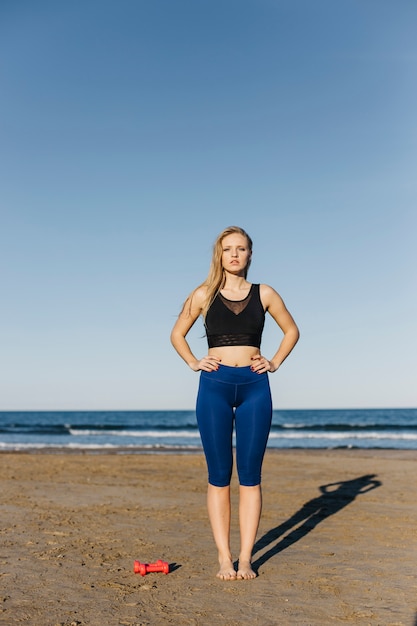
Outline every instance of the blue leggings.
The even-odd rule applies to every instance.
[[[272,403],[268,375],[253,373],[250,367],[232,367],[220,365],[219,370],[212,372],[201,371],[196,410],[197,420],[207,464],[209,483],[215,486],[222,487],[230,485],[233,463],[232,436],[234,423],[236,434],[236,458],[239,483],[245,486],[254,486],[260,484],[262,464],[270,429],[272,416]]]

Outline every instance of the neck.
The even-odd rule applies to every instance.
[[[230,274],[229,272],[225,272],[225,281],[223,289],[234,290],[238,291],[239,290],[246,289],[248,285],[248,281],[246,280],[245,276],[238,274]]]

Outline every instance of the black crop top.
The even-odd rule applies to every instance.
[[[229,346],[252,346],[260,348],[262,334],[265,318],[265,314],[260,297],[259,284],[252,284],[248,295],[242,300],[236,301],[227,299],[219,293],[215,297],[206,315],[205,326],[209,348]]]

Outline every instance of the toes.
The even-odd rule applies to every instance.
[[[217,577],[222,580],[236,580],[237,575],[232,563],[231,562],[227,562],[222,565],[221,565],[220,569],[217,574]]]
[[[237,577],[238,579],[243,580],[248,580],[256,578],[256,574],[253,572],[247,572],[239,573],[238,571]]]
[[[220,570],[217,575],[218,578],[222,580],[235,580],[237,576],[236,577],[236,572],[235,570],[231,571],[232,570],[226,571],[224,571]]]
[[[238,569],[237,574],[237,578],[243,580],[247,580],[256,578],[257,576],[256,572],[254,572],[251,566],[250,562],[249,562]]]

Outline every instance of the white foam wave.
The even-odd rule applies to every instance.
[[[339,440],[352,439],[365,440],[369,439],[382,440],[402,440],[417,441],[417,433],[394,433],[372,432],[361,432],[357,433],[353,432],[337,432],[339,433],[322,432],[318,433],[314,432],[306,433],[295,432],[291,433],[287,432],[273,433],[270,434],[270,439],[318,439]]]
[[[58,449],[85,450],[101,450],[110,449],[117,450],[122,448],[125,449],[147,449],[151,450],[158,449],[162,450],[165,449],[191,450],[200,449],[200,446],[190,445],[179,445],[158,443],[146,444],[129,444],[123,445],[106,443],[108,444],[87,444],[69,443],[64,445],[47,443],[10,443],[0,442],[0,451],[13,451],[36,450]]]
[[[188,430],[149,430],[145,431],[115,430],[86,430],[70,429],[70,434],[74,436],[99,436],[124,437],[147,438],[156,438],[160,439],[171,438],[179,438],[183,439],[200,437],[197,431],[193,432]]]

